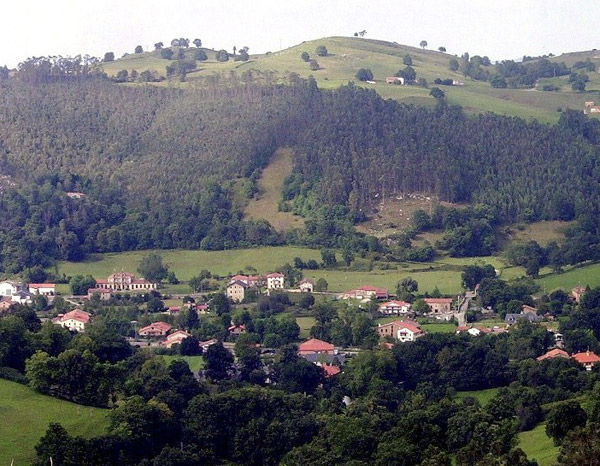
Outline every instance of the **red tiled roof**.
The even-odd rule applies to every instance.
[[[180,338],[182,339],[190,337],[192,335],[187,332],[183,330],[177,330],[177,331],[167,336],[167,340],[172,341],[172,340],[176,340]]]
[[[594,353],[590,351],[585,351],[587,352],[583,352],[575,354],[571,357],[574,359],[579,363],[581,364],[592,363],[596,363],[600,362],[600,357],[599,357]]]
[[[228,328],[228,329],[230,332],[238,328],[245,331],[246,329],[245,325],[243,324],[239,324],[241,325],[233,325]]]
[[[311,339],[307,341],[300,344],[298,348],[299,352],[315,352],[334,351],[334,345],[330,343],[317,339]]]
[[[63,315],[61,319],[60,320],[64,322],[64,321],[72,319],[78,321],[85,323],[88,323],[90,319],[90,314],[84,311],[77,309],[75,309]]]
[[[337,366],[326,364],[324,364],[321,366],[325,373],[325,377],[330,377],[339,374],[342,370]]]
[[[569,354],[565,351],[557,348],[555,348],[536,358],[537,361],[541,361],[547,359],[551,359],[556,357],[560,357],[569,358]]]
[[[139,330],[139,333],[156,330],[167,333],[171,328],[171,325],[165,322],[160,321],[151,324]]]
[[[106,279],[96,279],[96,284],[99,285],[104,285],[108,284],[108,280]]]
[[[406,307],[404,306],[410,307],[410,303],[409,303],[402,301],[393,300],[380,304],[379,308],[386,307]]]
[[[28,285],[30,286],[28,287],[36,289],[43,288],[53,288],[57,285],[49,283],[32,283]]]
[[[452,298],[425,298],[424,300],[428,305],[429,303],[436,304],[441,304],[450,303],[452,302]]]
[[[283,274],[279,273],[271,273],[267,275],[267,278],[284,278],[285,276]]]
[[[405,328],[413,332],[414,333],[421,333],[422,331],[419,324],[415,322],[411,321],[405,321],[402,320],[398,321],[390,322],[388,323],[379,325],[382,327],[385,326],[397,326],[401,328]]]

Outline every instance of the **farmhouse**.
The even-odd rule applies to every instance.
[[[31,283],[28,287],[29,293],[36,295],[52,296],[55,295],[55,290],[56,284],[44,283],[39,284]]]
[[[378,309],[380,314],[387,315],[403,315],[407,314],[410,310],[412,304],[402,301],[393,300],[380,304]]]
[[[31,304],[33,301],[33,295],[27,291],[21,290],[11,296],[11,298],[12,302],[20,304]]]
[[[241,334],[246,333],[246,327],[243,323],[238,325],[231,325],[228,329],[229,333],[233,336],[237,336]]]
[[[299,288],[301,292],[308,292],[313,293],[315,284],[312,280],[308,279],[304,279],[299,282]]]
[[[19,282],[8,280],[0,282],[0,296],[13,296],[22,289],[23,285]]]
[[[591,371],[595,365],[600,362],[600,358],[594,353],[588,350],[585,352],[581,352],[573,355],[572,358],[580,364],[584,366],[587,371]]]
[[[405,81],[403,77],[386,77],[386,83],[389,84],[395,84],[404,85],[405,83]]]
[[[411,321],[395,321],[385,324],[379,324],[377,330],[378,334],[382,337],[389,336],[401,342],[409,342],[414,341],[425,334],[421,329],[418,323]]]
[[[10,307],[13,303],[10,297],[4,296],[3,295],[0,299],[0,311],[4,311],[10,308]]]
[[[505,317],[505,321],[507,325],[514,325],[517,321],[522,320],[526,320],[533,323],[542,321],[543,317],[536,314],[530,313],[522,313],[518,314],[508,313]]]
[[[171,329],[171,325],[165,322],[160,321],[151,324],[139,330],[139,335],[143,337],[162,337],[166,335]]]
[[[527,305],[523,304],[525,305],[522,305],[522,314],[530,314],[537,315],[537,308]]]
[[[241,281],[237,281],[232,282],[227,286],[226,291],[226,296],[233,301],[239,303],[243,301],[245,297],[245,291],[250,286]]]
[[[362,287],[352,290],[346,292],[339,296],[340,299],[348,299],[369,300],[374,297],[377,299],[389,299],[389,294],[387,290],[371,286],[362,286]]]
[[[162,343],[163,347],[170,348],[175,344],[181,344],[183,340],[191,336],[192,335],[183,330],[179,330],[167,336],[167,338]]]
[[[230,283],[237,281],[244,283],[249,287],[259,287],[265,285],[265,281],[263,277],[257,276],[251,276],[241,275],[237,274],[239,275],[231,276]]]
[[[266,276],[267,278],[267,288],[268,290],[279,289],[283,289],[284,287],[284,275],[280,273],[271,273]]]
[[[582,297],[585,293],[587,289],[586,287],[579,286],[574,288],[573,287],[571,294],[574,299],[579,304]]]
[[[85,331],[85,326],[89,323],[91,316],[90,314],[86,312],[79,309],[75,309],[65,314],[59,314],[57,318],[53,319],[52,322],[65,328],[67,328],[72,331],[82,332]]]
[[[113,291],[107,288],[99,287],[95,287],[97,288],[92,288],[88,289],[88,299],[92,299],[94,296],[98,296],[101,302],[102,301],[106,301],[110,300],[113,295]]]
[[[446,314],[451,312],[452,298],[425,298],[424,301],[429,306],[431,310],[430,314]]]

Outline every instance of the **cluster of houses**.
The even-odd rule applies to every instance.
[[[226,296],[234,302],[239,303],[244,300],[249,289],[261,289],[266,287],[267,293],[277,290],[284,290],[285,280],[284,274],[278,273],[270,273],[265,276],[258,276],[236,275],[231,277],[226,289]],[[315,283],[309,279],[304,279],[299,282],[297,291],[304,292],[314,292]]]
[[[149,281],[143,278],[136,278],[134,274],[122,271],[113,273],[106,279],[96,279],[96,287],[88,289],[88,299],[96,296],[103,301],[111,299],[115,292],[126,291],[148,291],[158,289],[159,285],[158,283]]]
[[[48,283],[30,283],[27,287],[21,282],[9,280],[0,282],[0,310],[5,310],[13,304],[31,304],[35,295],[54,296],[56,292],[56,285]]]
[[[596,105],[594,101],[586,101],[584,105],[584,114],[599,113],[600,113],[600,106]]]
[[[541,361],[549,359],[558,358],[572,359],[583,366],[586,370],[591,371],[596,364],[600,363],[600,357],[593,352],[588,350],[584,352],[580,352],[572,355],[562,349],[558,348],[554,348],[543,355],[538,357],[536,361]]]

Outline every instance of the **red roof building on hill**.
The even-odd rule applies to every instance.
[[[298,348],[298,353],[301,355],[314,353],[321,354],[334,354],[335,350],[334,345],[330,343],[317,339],[311,339],[307,341],[300,344]]]
[[[63,315],[60,315],[56,318],[52,320],[52,322],[73,331],[85,331],[85,326],[90,320],[90,314],[86,312],[79,309],[75,309]]]
[[[377,330],[378,334],[382,337],[388,336],[402,342],[414,341],[425,334],[421,329],[418,323],[411,321],[397,321],[384,324],[379,324]]]
[[[378,288],[370,285],[366,285],[356,289],[348,291],[344,293],[340,296],[340,299],[357,299],[361,300],[370,299],[374,297],[377,299],[389,299],[389,294],[387,289]]]
[[[183,330],[179,330],[167,336],[166,340],[162,342],[162,345],[168,348],[170,348],[175,344],[181,344],[183,340],[191,336],[192,335]]]
[[[403,301],[393,300],[386,302],[379,305],[379,313],[387,315],[396,315],[405,314],[410,311],[411,304]]]
[[[572,357],[573,359],[584,366],[586,370],[591,371],[595,364],[600,363],[600,358],[595,353],[588,350],[588,351],[575,354]]]
[[[566,351],[556,348],[555,348],[536,358],[537,361],[542,361],[548,359],[552,359],[558,357],[566,358],[566,359],[570,358],[570,356]]]
[[[340,367],[334,365],[326,364],[322,364],[321,366],[325,373],[325,377],[328,378],[338,374],[342,372],[341,371]]]

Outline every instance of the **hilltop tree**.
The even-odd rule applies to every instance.
[[[194,51],[194,59],[198,61],[205,61],[209,58],[208,57],[204,50],[200,49],[198,49]]]
[[[366,30],[363,30],[358,33],[358,34],[360,37],[364,37],[365,36],[367,32]]]
[[[309,64],[309,68],[313,71],[316,71],[320,69],[320,65],[319,64],[316,60],[312,59],[314,60],[310,60]]]
[[[104,62],[110,62],[114,61],[115,55],[114,57],[114,52],[106,52],[103,59]]]
[[[318,56],[322,56],[323,57],[328,55],[328,51],[326,47],[327,46],[321,45],[317,47],[316,48],[315,52]]]
[[[193,44],[198,48],[200,48],[202,44],[202,41],[200,39],[196,38],[195,40],[194,38]]]
[[[167,48],[165,49],[161,49],[160,55],[161,53],[161,58],[169,60],[172,59],[174,53],[172,49],[171,48]]]
[[[175,38],[170,42],[170,43],[172,47],[175,47],[180,45],[179,39]]]
[[[459,61],[454,58],[453,58],[449,60],[449,69],[456,72],[459,68]]]
[[[148,280],[155,282],[159,282],[167,277],[168,271],[168,266],[164,265],[163,262],[162,256],[152,253],[144,257],[143,257],[137,269],[138,273]]]
[[[441,46],[437,49],[441,52],[444,53],[446,52],[446,48],[443,46]]]
[[[163,48],[164,45],[163,42],[158,42],[154,44],[155,50],[159,50]]]
[[[422,40],[419,45],[420,45],[421,48],[424,49],[428,46],[428,44],[426,40]]]
[[[141,45],[137,45],[135,48],[134,52],[135,54],[139,54],[143,53],[143,47]]]
[[[308,54],[309,53],[305,51],[301,53],[301,59],[306,62],[309,62],[310,60],[310,55]]]
[[[412,58],[409,54],[406,54],[403,58],[403,64],[408,66],[412,66],[413,63]]]

